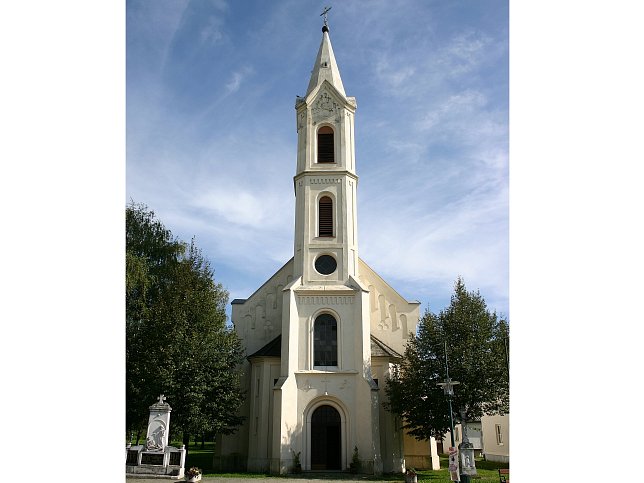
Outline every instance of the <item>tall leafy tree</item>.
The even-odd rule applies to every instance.
[[[156,218],[154,213],[144,205],[131,202],[126,209],[126,422],[127,429],[138,434],[145,427],[148,417],[148,407],[164,389],[168,374],[164,373],[165,365],[158,347],[170,344],[167,331],[160,327],[164,320],[157,317],[165,295],[172,283],[172,271],[185,250],[185,245],[173,237],[171,232]]]
[[[479,292],[468,292],[462,279],[458,278],[448,307],[440,311],[438,315],[427,311],[420,321],[417,335],[411,334],[402,362],[388,381],[385,390],[388,396],[387,409],[400,416],[410,434],[420,440],[443,436],[450,428],[450,418],[447,400],[438,384],[446,378],[445,349],[447,345],[450,378],[460,382],[455,388],[452,404],[456,419],[460,420],[460,411],[464,411],[466,421],[478,420],[483,414],[503,414],[509,411],[509,387],[508,344],[509,330],[507,322],[488,310],[485,301]]]
[[[127,399],[126,422],[128,430],[140,432],[147,422],[148,406],[163,392],[172,406],[172,432],[183,432],[184,443],[188,440],[190,434],[231,433],[242,421],[236,412],[244,397],[235,367],[243,361],[243,349],[235,333],[227,327],[225,309],[229,295],[221,284],[214,282],[214,271],[193,240],[189,245],[176,239],[145,205],[131,203],[126,208],[126,394]]]

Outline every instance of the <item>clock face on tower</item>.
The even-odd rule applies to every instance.
[[[337,265],[335,258],[329,255],[320,255],[315,261],[315,268],[320,274],[325,275],[329,275],[336,271]]]

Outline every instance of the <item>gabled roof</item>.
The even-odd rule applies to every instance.
[[[371,353],[372,357],[382,357],[400,358],[404,357],[383,342],[372,335],[370,337]],[[268,343],[253,354],[248,356],[247,359],[259,357],[281,357],[281,334]]]
[[[247,359],[258,357],[281,357],[281,334],[268,343],[253,354],[248,356]]]
[[[292,264],[294,258],[292,257],[281,267],[254,292],[246,299],[233,299],[230,305],[244,304],[250,300],[272,281],[279,274],[284,270],[289,270],[289,264]],[[291,272],[287,273],[292,275],[292,268],[290,268]]]
[[[371,336],[371,353],[372,357],[383,357],[402,358],[403,356],[393,349],[372,335]]]
[[[335,58],[328,33],[328,29],[323,29],[323,36],[310,79],[305,98],[318,86],[326,79],[345,99],[346,96],[340,75],[339,69]]]

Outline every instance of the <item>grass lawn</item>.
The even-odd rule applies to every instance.
[[[273,478],[277,479],[302,478],[314,479],[311,474],[278,476],[265,474],[245,473],[214,473],[212,469],[212,463],[214,447],[214,443],[205,443],[205,447],[201,450],[201,443],[195,445],[192,441],[188,448],[186,468],[196,466],[202,469],[204,477],[212,476],[221,477],[250,478]],[[476,458],[476,464],[478,476],[472,477],[472,483],[499,483],[498,469],[510,467],[505,463],[496,463]],[[437,471],[427,470],[418,470],[418,483],[451,483],[447,469],[448,457],[440,457],[441,469]],[[384,475],[377,477],[370,475],[354,475],[333,473],[335,474],[316,474],[315,479],[327,479],[331,477],[335,479],[359,479],[365,481],[373,480],[404,481],[404,475]],[[173,446],[180,447],[182,443],[172,442]]]
[[[472,483],[478,482],[483,483],[499,483],[498,468],[508,468],[510,464],[486,461],[481,458],[476,458],[477,475],[471,478]],[[440,460],[441,470],[434,471],[430,470],[422,470],[418,471],[418,482],[437,483],[451,483],[449,474],[447,470],[448,462],[448,458],[440,456]]]

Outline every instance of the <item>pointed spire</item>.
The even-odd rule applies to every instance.
[[[321,43],[313,69],[312,73],[305,97],[309,95],[313,90],[325,80],[328,80],[345,98],[346,96],[331,44],[328,27],[326,22],[322,29],[323,35]]]

